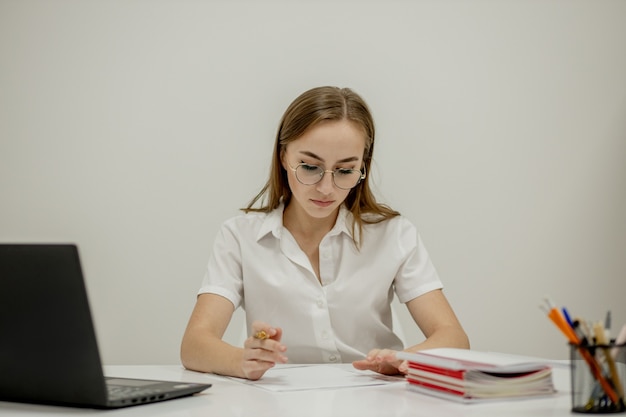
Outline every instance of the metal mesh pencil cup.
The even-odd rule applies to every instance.
[[[578,413],[602,414],[609,413],[618,413],[626,411],[624,400],[624,383],[626,379],[626,344],[589,345],[585,344],[580,345],[570,344],[571,388],[572,411]]]

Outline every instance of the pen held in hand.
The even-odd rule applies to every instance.
[[[265,331],[264,330],[260,330],[255,333],[253,337],[260,340],[264,340],[270,338],[269,334]]]

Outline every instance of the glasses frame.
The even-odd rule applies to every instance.
[[[366,170],[364,165],[363,171],[356,169],[351,169],[339,168],[335,170],[323,170],[319,165],[304,163],[297,164],[295,168],[291,166],[291,164],[287,163],[290,169],[293,171],[297,181],[303,185],[307,185],[308,186],[317,184],[322,181],[326,173],[332,173],[332,179],[334,186],[340,189],[344,190],[348,190],[352,189],[357,186],[360,182],[366,178]],[[358,180],[352,187],[346,188],[339,186],[335,181],[335,173],[339,170],[350,171],[354,172],[358,172],[360,175]],[[302,166],[314,166],[321,169],[321,173],[318,180],[313,183],[309,184],[304,183],[300,179],[297,174],[297,169]]]

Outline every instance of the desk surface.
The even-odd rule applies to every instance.
[[[554,367],[554,383],[559,393],[548,398],[476,404],[461,404],[408,391],[404,382],[378,386],[305,391],[273,392],[217,376],[187,371],[180,366],[105,366],[105,374],[109,376],[175,380],[194,382],[209,382],[214,385],[202,393],[191,397],[109,411],[35,405],[5,402],[0,402],[0,417],[70,416],[92,416],[101,414],[109,416],[163,417],[252,416],[256,417],[297,416],[339,416],[343,417],[420,416],[462,417],[467,416],[485,417],[546,416],[570,416],[569,368],[559,366]]]

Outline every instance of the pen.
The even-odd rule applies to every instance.
[[[262,340],[268,339],[270,337],[268,333],[263,330],[260,330],[254,334],[254,338]]]
[[[587,336],[581,327],[582,327],[580,319],[576,318],[573,323],[573,328],[580,341],[580,343],[584,345],[588,345],[589,344],[589,340]]]
[[[626,325],[625,323],[622,327],[615,340],[615,346],[618,346],[626,344]],[[618,348],[614,347],[612,350],[611,355],[615,358],[618,352]]]
[[[593,336],[588,324],[585,320],[581,318],[576,319],[580,322],[580,326],[582,331],[586,338],[590,343],[593,342]]]
[[[544,298],[547,307],[543,308],[546,313],[553,323],[558,327],[571,343],[578,345],[581,343],[578,337],[574,331],[573,327],[568,324],[560,310],[556,308],[550,299]]]
[[[615,362],[613,357],[610,353],[607,347],[609,343],[606,336],[605,329],[601,323],[596,323],[593,328],[595,333],[597,344],[606,346],[602,350],[606,359],[613,384],[613,385],[619,394],[620,398],[623,398],[623,390],[622,386],[617,370]]]
[[[566,307],[562,307],[561,311],[566,321],[570,326],[570,327],[574,328],[574,323],[571,318]]]
[[[611,310],[608,310],[606,314],[604,328],[605,335],[607,340],[606,339],[606,343],[609,343],[610,341],[611,318]]]

